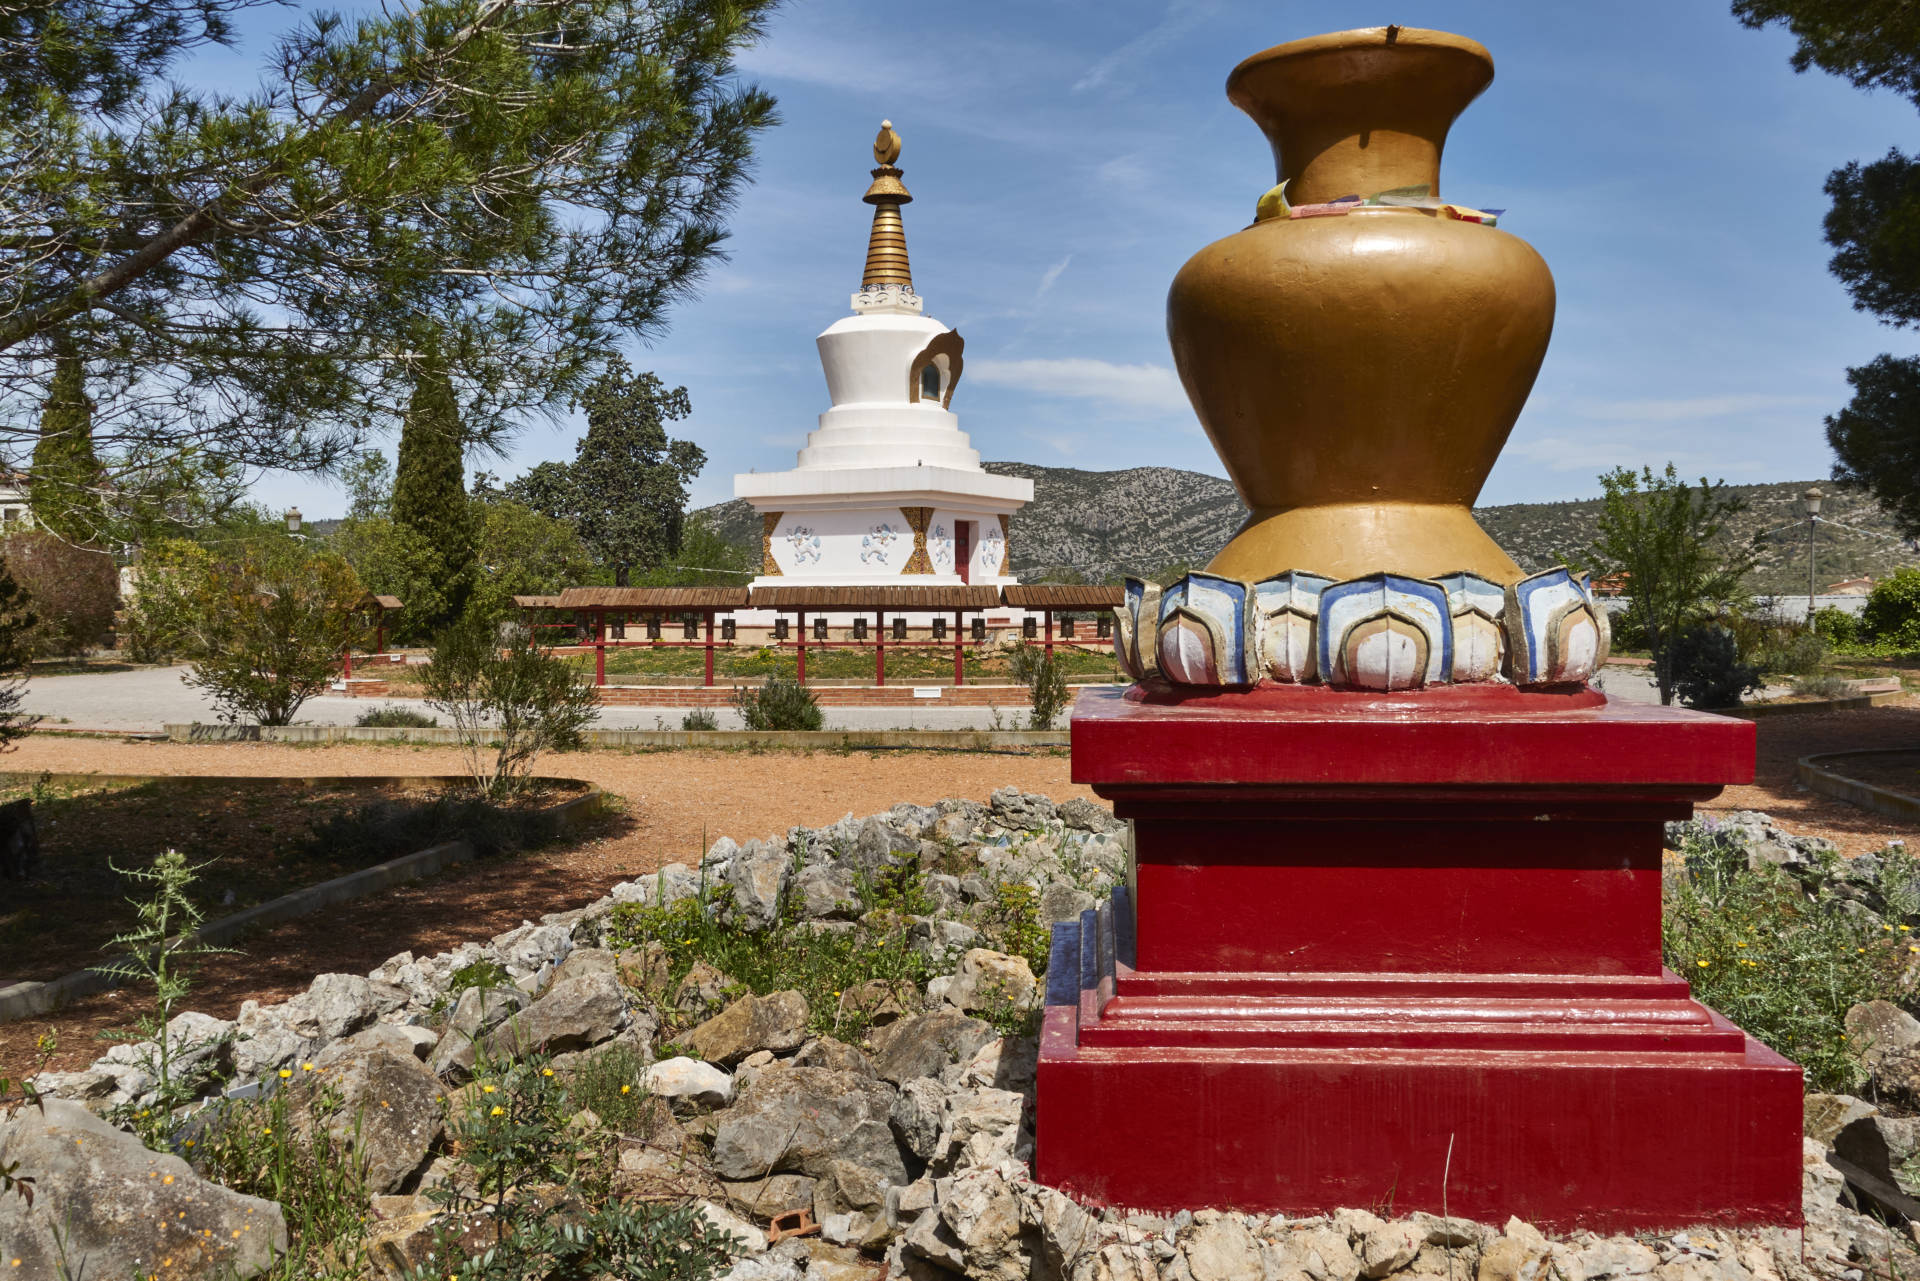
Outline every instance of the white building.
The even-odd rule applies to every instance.
[[[1009,572],[1008,518],[1033,498],[1032,481],[986,473],[950,407],[963,370],[963,341],[959,333],[922,314],[922,300],[914,291],[899,207],[911,200],[895,164],[901,139],[885,121],[873,150],[878,165],[864,200],[875,207],[865,270],[849,316],[831,325],[816,339],[832,406],[821,415],[791,471],[735,475],[734,491],[761,515],[763,564],[752,586],[995,586],[1016,582]]]

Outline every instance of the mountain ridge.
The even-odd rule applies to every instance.
[[[1106,471],[1050,467],[1014,461],[985,462],[986,471],[1033,480],[1035,500],[1011,518],[1012,572],[1028,581],[1077,575],[1095,583],[1126,574],[1148,576],[1204,566],[1240,525],[1246,513],[1228,480],[1177,468],[1143,467]],[[1884,577],[1895,568],[1920,564],[1920,552],[1865,491],[1838,489],[1826,481],[1787,481],[1725,487],[1749,506],[1728,522],[1727,537],[1743,544],[1761,535],[1749,588],[1757,595],[1804,594],[1807,584],[1807,523],[1799,496],[1812,483],[1827,491],[1817,546],[1819,586],[1861,576]],[[1594,539],[1601,498],[1477,507],[1474,518],[1524,568],[1532,572],[1566,561],[1580,562]],[[757,548],[760,522],[744,499],[699,509],[730,540]]]

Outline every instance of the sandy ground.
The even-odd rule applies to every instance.
[[[624,800],[624,810],[601,835],[577,845],[481,865],[292,922],[247,940],[245,955],[210,962],[191,1006],[230,1018],[244,999],[278,1000],[303,988],[318,971],[366,972],[397,951],[437,952],[469,939],[483,939],[543,913],[582,905],[614,884],[672,861],[690,861],[721,834],[742,839],[879,811],[899,801],[929,803],[949,795],[984,799],[996,788],[1009,785],[1062,800],[1091,791],[1071,784],[1065,752],[1026,754],[711,752],[631,753],[596,751],[547,758],[541,772],[591,780]],[[1806,753],[1873,747],[1920,747],[1920,698],[1856,712],[1760,720],[1755,784],[1730,788],[1702,809],[1763,809],[1796,833],[1827,836],[1851,856],[1900,838],[1920,848],[1920,826],[1911,827],[1795,788],[1792,763]],[[254,776],[455,773],[461,761],[451,749],[396,746],[191,745],[35,736],[0,760],[3,769]],[[78,1067],[98,1056],[97,1031],[125,1025],[140,1009],[137,997],[117,992],[83,1001],[53,1017],[0,1025],[0,1075],[17,1075],[31,1067],[33,1037],[51,1025],[60,1035],[58,1066]]]

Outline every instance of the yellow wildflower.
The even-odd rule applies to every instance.
[[[496,1104],[491,1110],[490,1115],[496,1117],[504,1114],[504,1109]]]

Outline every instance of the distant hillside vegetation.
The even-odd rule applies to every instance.
[[[1012,518],[1011,536],[1013,571],[1028,582],[1047,577],[1082,578],[1096,583],[1123,574],[1148,575],[1178,566],[1204,567],[1246,516],[1229,481],[1199,473],[1160,466],[1097,472],[1013,462],[988,462],[987,471],[1034,480],[1035,500]],[[1828,492],[1822,516],[1865,533],[1824,525],[1819,534],[1818,571],[1821,586],[1857,576],[1883,577],[1898,567],[1920,564],[1920,550],[1899,539],[1893,521],[1863,492],[1836,491],[1830,482],[1796,481],[1727,487],[1750,506],[1730,527],[1729,537],[1743,542],[1772,529],[1759,544],[1760,562],[1749,583],[1756,594],[1789,594],[1806,591],[1806,522],[1798,495],[1815,482]],[[1590,500],[1477,508],[1474,516],[1495,540],[1526,569],[1543,569],[1567,559],[1578,561],[1592,541],[1601,501]],[[761,527],[749,504],[736,499],[701,511],[729,540],[758,547]]]

